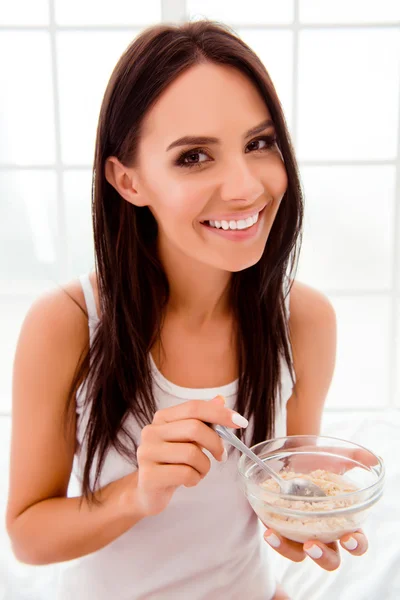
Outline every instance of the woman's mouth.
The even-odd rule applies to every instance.
[[[215,220],[205,221],[201,223],[210,233],[214,233],[224,237],[229,240],[238,241],[253,238],[257,233],[260,228],[260,223],[263,219],[266,206],[260,211],[245,219],[233,220],[228,221],[222,220],[221,221]]]

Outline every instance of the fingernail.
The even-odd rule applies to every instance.
[[[353,550],[357,548],[358,544],[357,540],[355,538],[351,537],[346,541],[342,544],[349,550]]]
[[[220,461],[221,462],[225,463],[227,461],[228,457],[228,453],[226,448],[225,447],[221,458]]]
[[[321,558],[323,553],[320,547],[316,545],[314,545],[307,549],[305,549],[305,551],[310,557],[314,559],[318,559]]]
[[[234,412],[232,415],[232,422],[240,427],[245,428],[248,426],[248,420],[244,417],[238,413]]]
[[[271,533],[265,536],[264,537],[264,538],[272,547],[277,548],[280,546],[280,541],[278,537],[275,534]]]

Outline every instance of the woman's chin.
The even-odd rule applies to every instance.
[[[247,257],[244,256],[240,258],[236,259],[230,258],[232,259],[228,260],[227,259],[226,270],[233,273],[242,271],[249,268],[253,266],[259,262],[262,256],[263,252],[260,252],[257,256]]]

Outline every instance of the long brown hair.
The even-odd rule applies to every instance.
[[[70,401],[66,404],[65,423],[73,408],[78,383],[85,379],[87,387],[86,403],[91,403],[89,420],[85,433],[87,453],[81,494],[90,501],[97,502],[93,494],[108,450],[112,446],[137,466],[136,453],[138,443],[124,425],[127,415],[133,414],[141,426],[150,423],[157,408],[153,394],[151,368],[149,357],[150,349],[159,337],[169,295],[168,281],[156,251],[157,224],[148,207],[138,208],[122,198],[105,177],[105,161],[115,155],[123,165],[135,166],[143,118],[160,95],[179,74],[202,62],[233,66],[245,74],[259,90],[271,114],[287,173],[288,185],[260,261],[252,267],[232,274],[230,293],[233,314],[236,322],[239,383],[236,410],[248,418],[254,415],[253,445],[273,435],[281,375],[281,356],[286,360],[293,380],[288,327],[284,303],[284,282],[287,275],[291,280],[297,267],[303,216],[303,200],[296,161],[281,106],[270,77],[257,55],[226,25],[209,20],[177,24],[161,24],[147,28],[128,46],[113,70],[105,92],[98,121],[92,187],[92,209],[96,267],[101,318],[90,351],[86,349],[71,387]],[[90,488],[90,471],[98,451],[98,459],[93,491]],[[121,432],[128,442],[121,440]]]

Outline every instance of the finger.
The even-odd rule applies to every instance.
[[[224,447],[222,440],[215,431],[204,423],[196,419],[190,419],[186,420],[176,421],[159,425],[148,425],[142,429],[141,436],[141,443],[147,446],[158,446],[160,441],[167,442],[192,442],[198,445],[198,447],[206,449],[213,455],[216,460],[220,461],[223,459]],[[185,462],[180,459],[180,463]]]
[[[308,556],[312,558],[314,562],[327,571],[332,571],[337,569],[340,565],[341,560],[337,542],[334,542],[330,544],[324,544],[321,542],[316,540],[306,541],[303,547]]]
[[[223,396],[219,395],[208,401],[211,403],[223,406],[225,405],[225,399]],[[213,428],[213,424],[208,422],[204,422],[211,428]]]
[[[225,404],[225,399],[223,396],[219,395],[209,401],[219,405],[224,406]]]
[[[219,460],[222,462],[226,462],[228,458],[228,452],[223,440],[219,435],[221,444],[223,451],[222,457]],[[227,403],[226,402],[224,397],[220,395],[219,395],[209,401],[223,406]],[[208,423],[206,424],[210,427],[212,427],[212,424]]]
[[[187,465],[160,465],[158,464],[149,466],[145,463],[139,470],[139,479],[142,486],[148,491],[154,491],[168,489],[172,487],[178,487],[182,485],[186,487],[193,487],[199,483],[202,479],[198,471]]]
[[[209,472],[211,464],[210,459],[205,455],[197,444],[193,443],[176,443],[162,442],[162,444],[139,446],[138,455],[143,466],[146,462],[157,463],[162,465],[171,464],[178,464],[189,465],[199,473],[203,477]]]
[[[368,549],[368,541],[365,535],[362,530],[358,530],[350,534],[345,535],[340,539],[340,543],[343,548],[351,554],[355,556],[360,556],[364,554]]]
[[[249,422],[241,415],[217,402],[213,402],[201,400],[191,400],[181,404],[162,409],[156,412],[153,419],[153,424],[157,425],[185,419],[197,419],[204,422],[223,425],[230,428],[246,428]]]
[[[302,544],[289,540],[285,538],[273,530],[268,528],[264,534],[264,538],[267,543],[275,550],[280,554],[285,557],[295,562],[300,562],[304,560],[306,556]]]

